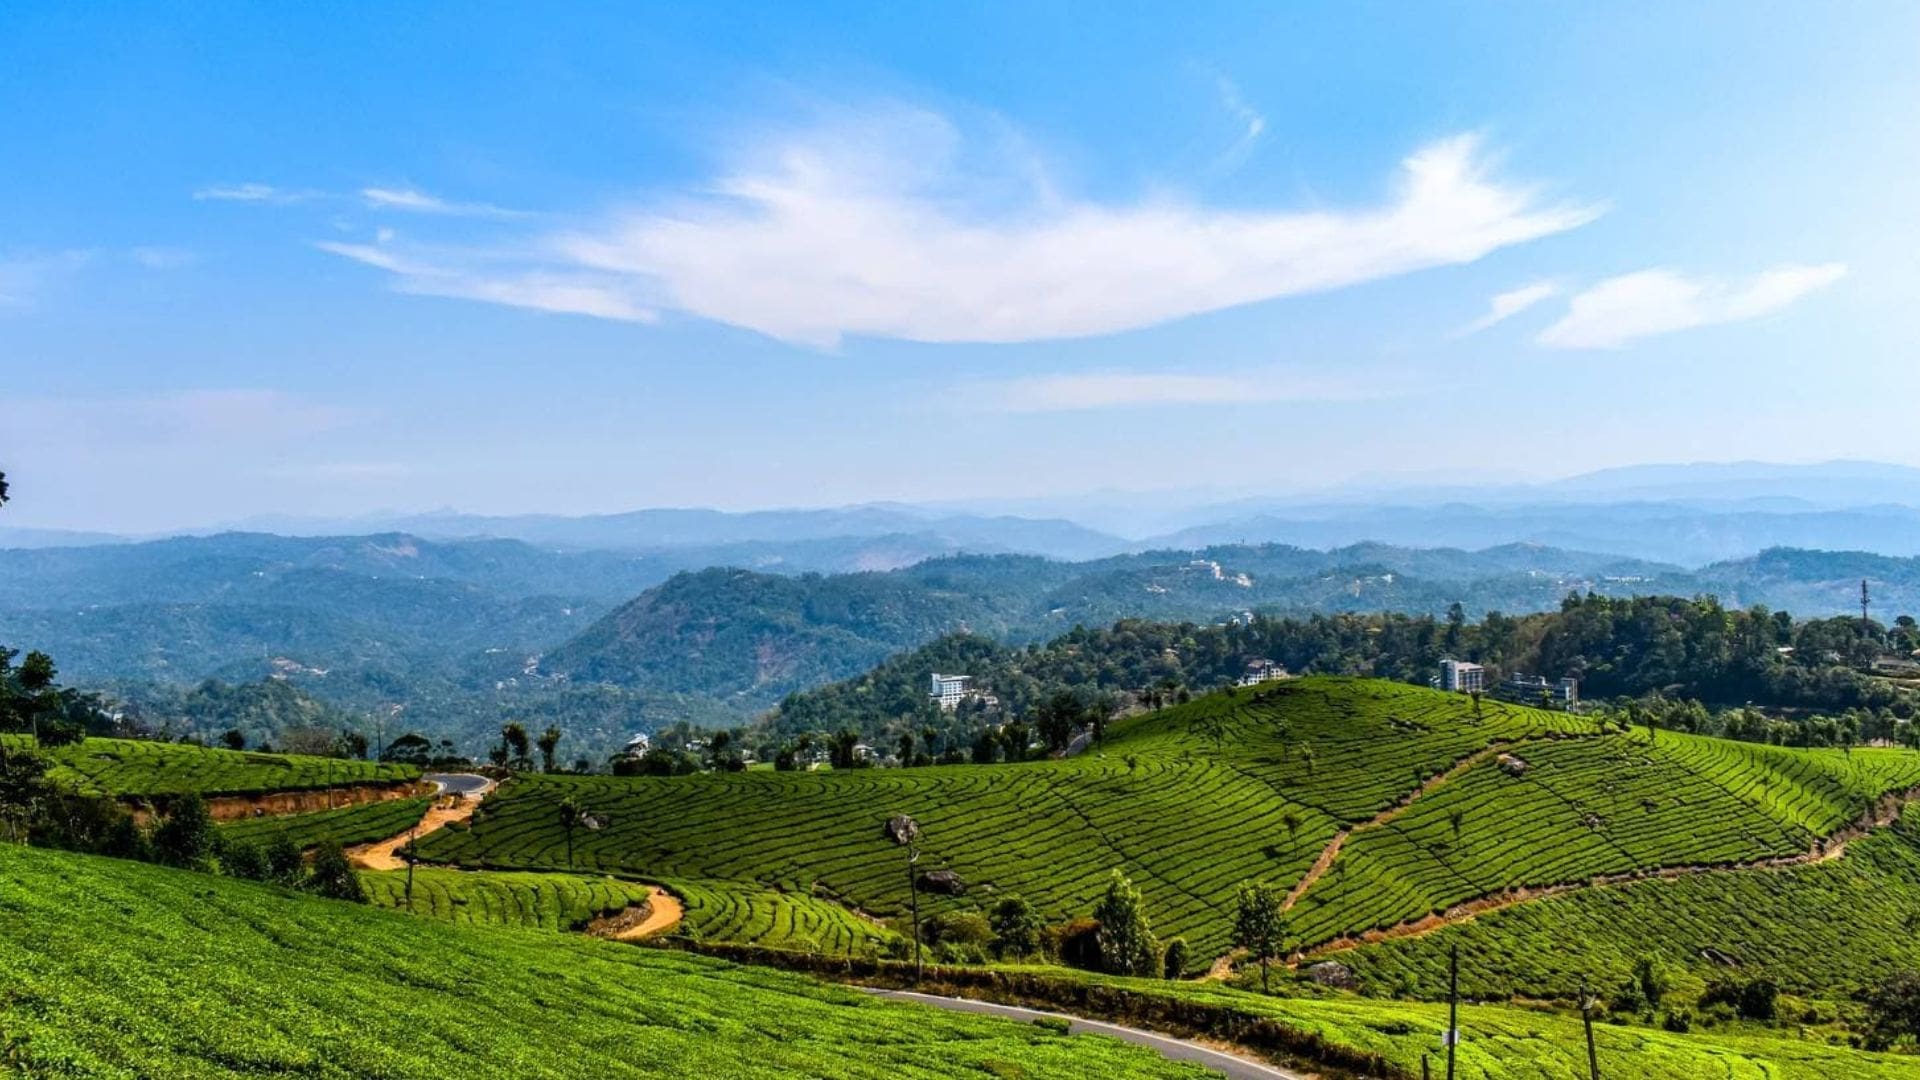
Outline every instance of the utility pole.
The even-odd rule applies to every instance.
[[[407,864],[406,897],[406,904],[409,912],[413,912],[413,883],[415,860],[414,845],[416,838],[418,823],[409,828],[408,839],[405,851],[405,860]]]
[[[917,892],[917,876],[915,867],[920,855],[915,841],[910,839],[908,843],[908,855],[907,866],[910,890],[911,915],[913,927],[915,970],[915,982],[917,986],[923,977],[922,954],[922,939]]]
[[[1451,946],[1450,955],[1449,998],[1449,1022],[1446,1037],[1447,1059],[1446,1080],[1455,1080],[1456,1072],[1456,1052],[1460,1037],[1458,1022],[1458,943]]]
[[[1870,626],[1869,612],[1870,604],[1870,596],[1868,579],[1862,578],[1860,592],[1861,596],[1860,603],[1862,614],[1862,629],[1864,633]]]
[[[1589,1065],[1590,1080],[1600,1080],[1591,1016],[1593,1000],[1588,991],[1586,980],[1583,975],[1580,988],[1580,1002],[1583,1024],[1585,1031],[1586,1046]]]

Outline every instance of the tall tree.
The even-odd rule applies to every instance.
[[[562,731],[556,726],[550,726],[537,738],[536,745],[542,758],[543,772],[552,773],[555,768],[555,756],[557,748],[563,737]]]
[[[516,768],[527,768],[530,764],[530,743],[528,734],[524,726],[515,720],[502,726],[502,744],[507,750],[510,759],[509,764]]]
[[[570,795],[561,800],[557,807],[566,840],[566,864],[569,871],[574,867],[574,831],[587,820],[588,810],[577,800]]]
[[[1238,889],[1236,900],[1235,940],[1238,945],[1247,950],[1260,964],[1263,993],[1269,991],[1269,963],[1277,954],[1283,931],[1283,914],[1282,901],[1277,891],[1264,882],[1242,882]]]
[[[1097,938],[1102,966],[1108,973],[1142,977],[1154,977],[1160,974],[1161,951],[1144,912],[1139,891],[1121,871],[1116,869],[1112,873],[1107,892],[1093,914],[1100,925]]]

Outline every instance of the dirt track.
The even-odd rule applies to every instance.
[[[412,839],[437,830],[453,823],[469,819],[478,808],[483,797],[494,786],[489,782],[474,793],[446,796],[436,802],[417,826],[388,839],[369,844],[355,846],[347,850],[348,858],[356,867],[373,870],[403,870],[407,864],[396,853]]]

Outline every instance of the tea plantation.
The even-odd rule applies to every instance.
[[[1637,882],[1543,898],[1420,937],[1382,942],[1330,955],[1351,968],[1371,991],[1428,997],[1444,996],[1449,948],[1460,945],[1462,991],[1477,997],[1544,996],[1572,999],[1583,975],[1608,993],[1624,983],[1641,958],[1654,958],[1671,977],[1676,995],[1691,1000],[1707,981],[1718,978],[1768,979],[1789,994],[1837,1000],[1902,968],[1920,968],[1920,811],[1909,809],[1898,827],[1853,842],[1842,859],[1784,869],[1743,871]]]
[[[985,906],[996,894],[1018,893],[1054,919],[1089,912],[1116,867],[1138,884],[1157,931],[1187,936],[1200,962],[1228,948],[1233,890],[1245,878],[1297,885],[1336,836],[1350,831],[1326,873],[1308,884],[1290,914],[1290,937],[1306,946],[1408,921],[1508,888],[1583,882],[1599,876],[1803,856],[1887,791],[1920,785],[1920,753],[1789,750],[1678,735],[1602,732],[1593,720],[1375,681],[1312,677],[1253,692],[1223,693],[1117,725],[1101,748],[1071,759],[1020,764],[806,773],[749,772],[680,778],[524,777],[496,793],[469,827],[448,829],[422,840],[426,857],[473,866],[560,868],[566,856],[554,806],[569,795],[588,806],[604,827],[575,838],[576,866],[663,880],[729,880],[834,896],[873,915],[897,916],[908,902],[904,852],[881,833],[893,814],[913,815],[923,828],[921,867],[953,869],[967,886],[965,896],[922,898],[936,908]]]
[[[433,801],[427,798],[386,801],[311,813],[263,816],[222,823],[216,827],[227,842],[269,844],[283,834],[303,851],[329,840],[348,845],[374,842],[398,835],[420,821]]]
[[[871,955],[884,952],[901,940],[899,935],[870,920],[864,919],[831,900],[802,895],[792,895],[745,883],[710,881],[672,881],[665,883],[683,900],[684,914],[680,932],[697,940],[750,942],[769,947],[832,955]]]
[[[420,771],[412,766],[353,760],[237,751],[155,741],[92,738],[44,752],[53,764],[50,779],[87,794],[131,797],[194,794],[213,796],[312,790],[363,783],[389,783],[417,779]],[[18,745],[25,745],[21,736],[8,736]]]
[[[739,967],[692,955],[529,931],[467,927],[288,893],[271,887],[137,863],[0,844],[0,1059],[16,1074],[183,1080],[281,1074],[441,1079],[451,1075],[544,1078],[817,1078],[945,1080],[958,1076],[1201,1078],[1205,1072],[1108,1039],[1064,1036],[1045,1028],[900,1005],[781,972]]]
[[[593,918],[618,912],[646,900],[650,890],[643,885],[604,877],[532,872],[473,872],[428,868],[415,868],[411,909],[407,902],[407,871],[362,872],[360,878],[371,904],[458,923],[562,931],[582,930]]]

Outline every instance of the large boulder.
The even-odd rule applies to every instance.
[[[923,873],[919,879],[921,887],[930,892],[954,896],[964,895],[967,886],[957,873],[950,870],[942,869]]]
[[[1334,961],[1326,961],[1310,966],[1307,970],[1308,978],[1321,985],[1344,990],[1358,990],[1358,980],[1351,969],[1345,965]]]
[[[919,832],[917,824],[912,818],[905,815],[897,815],[890,818],[883,827],[883,835],[895,843],[904,845],[918,838]]]

